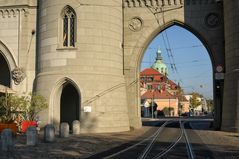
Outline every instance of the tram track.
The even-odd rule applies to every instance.
[[[127,158],[144,159],[154,159],[169,158],[165,156],[170,156],[171,152],[175,151],[174,149],[179,142],[184,144],[184,148],[185,154],[187,154],[188,155],[183,157],[185,158],[194,159],[194,155],[193,150],[191,145],[184,125],[186,121],[176,120],[171,120],[167,121],[158,128],[152,135],[145,139],[135,144],[130,146],[127,148],[106,157],[103,159],[123,159]],[[171,129],[167,127],[173,124],[175,125],[175,123],[179,124],[179,128]],[[166,142],[163,140],[165,136],[169,136],[170,137],[170,141]]]

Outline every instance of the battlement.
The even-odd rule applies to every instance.
[[[124,2],[125,7],[140,7],[155,6],[169,6],[182,5],[184,1],[185,0],[125,0],[125,4]]]
[[[146,7],[151,6],[151,7],[155,6],[159,7],[170,6],[184,5],[206,5],[213,4],[217,3],[217,0],[124,0],[124,6],[127,7],[131,8],[136,7]],[[220,3],[219,0],[218,3]]]

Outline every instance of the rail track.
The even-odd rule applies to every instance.
[[[103,159],[124,159],[128,158],[137,159],[154,159],[169,158],[173,158],[172,155],[178,155],[173,152],[178,148],[176,147],[181,144],[180,151],[182,150],[186,152],[180,157],[183,158],[194,159],[194,153],[188,137],[187,133],[185,129],[185,125],[186,121],[176,120],[170,120],[164,122],[152,135],[145,139],[139,142],[124,149],[106,157]],[[173,125],[179,128],[176,128],[168,129]],[[182,149],[182,144],[184,145]],[[167,140],[164,139],[167,138]]]

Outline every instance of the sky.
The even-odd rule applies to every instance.
[[[169,79],[173,80],[176,84],[180,83],[180,85],[184,90],[185,94],[196,92],[202,94],[205,98],[209,99],[213,99],[212,67],[211,60],[208,53],[206,49],[199,39],[193,34],[187,30],[179,26],[172,26],[162,32],[152,40],[145,52],[144,56],[141,63],[141,70],[151,67],[155,60],[158,47],[160,47],[164,63],[166,64],[169,70]],[[171,48],[171,53],[169,49],[169,48]],[[172,67],[172,65],[177,67]]]

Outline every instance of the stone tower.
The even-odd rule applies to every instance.
[[[153,65],[152,64],[152,68],[154,68],[154,69],[159,71],[160,73],[165,75],[168,76],[168,70],[166,65],[164,64],[163,59],[161,55],[161,51],[159,47],[158,47],[156,59]]]
[[[38,23],[38,66],[36,84],[37,92],[44,95],[49,100],[49,109],[41,113],[41,120],[45,123],[53,123],[58,127],[60,122],[69,122],[70,125],[74,119],[79,119],[81,123],[81,132],[110,132],[125,131],[129,130],[129,121],[126,94],[125,80],[123,74],[122,34],[123,30],[122,21],[122,2],[113,0],[102,1],[96,0],[90,1],[84,0],[80,1],[70,0],[66,1],[52,0],[41,0],[37,2],[39,6]]]
[[[232,0],[230,1],[223,1],[224,5],[224,17],[225,39],[225,54],[226,68],[225,79],[224,92],[224,96],[223,100],[224,100],[223,106],[222,123],[222,128],[223,130],[234,131],[239,131],[239,103],[238,99],[239,87],[238,89],[239,83],[239,69],[238,71],[239,65],[239,55],[238,57],[239,51],[238,53],[239,47],[238,43],[239,41],[238,25],[239,19],[239,1],[237,0]]]

